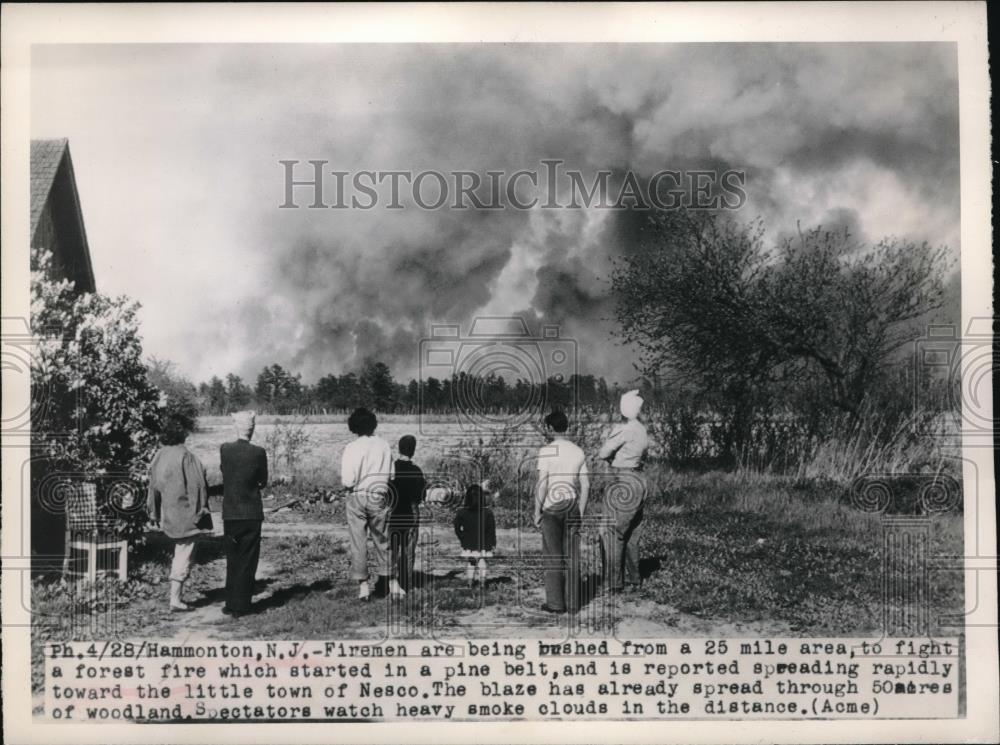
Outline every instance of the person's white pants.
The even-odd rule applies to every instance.
[[[184,582],[189,576],[191,563],[195,541],[195,537],[189,537],[175,540],[175,544],[169,579],[172,581]]]

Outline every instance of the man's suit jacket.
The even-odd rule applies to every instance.
[[[221,468],[223,481],[223,509],[222,514],[224,520],[263,520],[263,509],[260,490],[268,483],[268,469],[266,451],[262,448],[243,439],[223,444],[220,449]]]

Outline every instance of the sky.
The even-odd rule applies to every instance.
[[[456,323],[466,332],[475,316],[521,316],[535,335],[548,323],[576,342],[580,370],[623,382],[636,379],[633,351],[618,342],[609,280],[613,258],[631,250],[644,213],[603,209],[456,210],[384,209],[309,209],[280,208],[285,191],[284,159],[303,163],[295,178],[308,176],[307,160],[325,160],[327,170],[416,171],[541,171],[546,158],[586,175],[609,169],[617,184],[627,171],[646,179],[659,170],[736,169],[746,173],[746,201],[734,216],[748,220],[761,217],[772,240],[808,226],[848,227],[859,240],[873,242],[890,235],[959,249],[958,89],[955,45],[919,43],[849,44],[727,44],[42,45],[32,49],[32,138],[68,137],[99,291],[140,301],[145,353],[167,360],[196,382],[234,372],[252,381],[263,366],[277,361],[310,382],[325,374],[350,371],[370,356],[386,361],[399,379],[417,374],[420,343],[434,323]]]

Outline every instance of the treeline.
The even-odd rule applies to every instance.
[[[593,375],[571,375],[568,379],[549,378],[544,381],[508,380],[498,375],[474,376],[461,372],[447,378],[410,379],[405,383],[394,378],[388,365],[380,361],[368,361],[357,371],[323,376],[313,384],[302,383],[301,374],[294,374],[277,363],[263,368],[252,385],[236,374],[212,378],[196,385],[179,375],[171,363],[153,359],[150,365],[153,380],[177,406],[193,416],[215,416],[246,408],[255,408],[259,413],[300,415],[345,413],[359,406],[366,406],[383,413],[411,414],[420,412],[446,414],[461,410],[483,414],[504,414],[541,406],[570,408],[583,407],[593,410],[616,409],[623,387]],[[656,393],[650,384],[642,384],[647,399],[656,398]]]

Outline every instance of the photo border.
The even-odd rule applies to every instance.
[[[990,130],[985,3],[865,3],[753,4],[723,3],[662,6],[617,4],[365,5],[235,4],[3,5],[0,32],[2,191],[2,316],[28,317],[28,171],[31,45],[40,43],[441,42],[521,42],[952,41],[958,44],[961,193],[962,329],[974,318],[991,317]],[[967,717],[959,720],[739,721],[578,722],[406,723],[407,742],[636,742],[831,742],[926,742],[991,741],[998,733],[996,524],[993,451],[965,445],[965,479],[977,480],[978,503],[965,509],[966,604],[973,610],[966,627],[968,684]],[[340,724],[334,729],[313,724],[232,724],[224,729],[210,725],[107,725],[68,727],[32,720],[28,612],[16,604],[31,555],[20,530],[27,499],[3,499],[3,684],[6,741],[94,743],[151,742],[293,742],[396,742],[401,736],[400,723]],[[21,463],[29,453],[3,438],[3,494],[19,496]],[[25,377],[3,377],[3,411],[20,411],[30,396]]]

